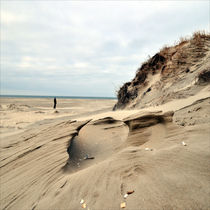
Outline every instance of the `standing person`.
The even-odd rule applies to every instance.
[[[55,96],[54,101],[54,109],[56,109],[56,107],[57,101]]]

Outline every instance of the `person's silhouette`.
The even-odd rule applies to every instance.
[[[56,109],[56,107],[57,101],[55,96],[54,101],[54,109]]]

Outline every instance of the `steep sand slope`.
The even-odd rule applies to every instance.
[[[125,119],[121,120],[117,116],[117,112],[108,112],[107,117],[96,120],[70,121],[56,122],[40,125],[8,139],[8,143],[1,144],[1,158],[0,164],[1,191],[0,209],[82,209],[81,199],[84,199],[87,209],[120,209],[121,202],[126,201],[126,209],[210,209],[210,190],[209,164],[210,158],[210,136],[209,129],[210,115],[209,111],[210,105],[210,97],[196,101],[174,112],[168,112],[164,113],[159,111],[134,113],[127,112]],[[124,194],[129,190],[136,191],[124,199]],[[186,142],[186,146],[182,145],[182,141]]]
[[[178,44],[174,46],[164,48],[146,62],[137,70],[136,75],[132,81],[124,84],[118,92],[118,101],[113,109],[125,109],[142,108],[164,104],[170,101],[190,97],[200,92],[210,80],[210,35],[196,33],[191,39],[182,41]]]

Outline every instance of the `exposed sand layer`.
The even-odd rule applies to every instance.
[[[97,101],[93,102],[89,100],[72,102],[77,104],[75,110],[66,117],[62,117],[62,113],[69,109],[64,106],[65,111],[58,109],[60,117],[54,117],[54,119],[36,122],[37,119],[31,119],[28,127],[24,127],[22,133],[1,138],[0,153],[0,209],[38,209],[42,210],[51,209],[69,209],[74,210],[83,208],[93,210],[121,209],[121,204],[127,209],[210,209],[210,170],[209,166],[210,160],[210,134],[209,130],[210,120],[210,97],[208,97],[209,91],[208,87],[191,98],[177,100],[161,106],[153,107],[149,109],[120,111],[110,111],[111,107],[116,101]],[[2,113],[6,113],[2,123],[9,122],[9,117],[15,116],[16,112],[23,117],[28,111],[28,107],[23,111],[5,111],[6,103],[5,99]],[[53,110],[49,108],[42,115],[42,120],[54,116]],[[30,105],[30,118],[36,117],[34,105]],[[97,108],[92,108],[93,104],[97,104]],[[94,109],[100,110],[92,113]],[[9,100],[9,104],[14,103]],[[81,109],[79,113],[78,106]]]
[[[197,33],[191,39],[182,41],[177,45],[170,47],[166,47],[142,64],[140,68],[136,72],[136,74],[132,81],[126,83],[118,90],[118,101],[114,108],[117,109],[122,109],[145,108],[147,107],[161,105],[177,99],[184,99],[193,96],[201,91],[210,81],[210,34],[204,35]]]

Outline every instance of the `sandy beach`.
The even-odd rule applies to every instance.
[[[86,1],[74,0],[0,0],[0,120],[0,210],[210,210],[210,17],[210,0],[196,1],[167,0],[161,1],[116,0],[100,1],[90,0]]]
[[[138,210],[167,210],[180,209],[205,210],[210,209],[210,96],[210,37],[204,34],[196,33],[191,40],[185,40],[170,48],[165,48],[151,58],[139,68],[133,80],[124,84],[118,91],[117,100],[75,99],[57,99],[57,108],[53,110],[53,99],[41,98],[9,98],[1,97],[0,104],[0,209],[9,210],[77,210],[81,209],[94,210],[115,210],[119,209]]]
[[[96,100],[68,99],[58,100],[57,114],[52,108],[52,99],[1,98],[1,168],[0,172],[1,180],[1,209],[80,209],[84,208],[95,209],[120,209],[125,201],[126,209],[171,209],[175,208],[198,209],[206,209],[210,208],[209,197],[210,190],[209,173],[209,128],[210,117],[209,112],[210,100],[206,95],[206,89],[187,103],[183,100],[171,102],[171,106],[164,105],[140,110],[127,110],[111,111],[116,100]],[[133,194],[127,194],[130,190]],[[179,104],[178,109],[174,109]],[[168,108],[172,108],[170,113]],[[165,111],[164,107],[168,107]]]
[[[102,99],[98,100],[94,99],[69,99],[57,98],[58,105],[57,103],[57,110],[53,109],[53,98],[16,98],[8,97],[10,98],[2,97],[0,99],[0,129],[1,139],[5,136],[10,135],[15,132],[16,133],[21,132],[27,127],[39,121],[44,120],[50,120],[59,118],[63,117],[67,117],[70,119],[83,116],[106,111],[111,110],[116,100],[108,100]]]

